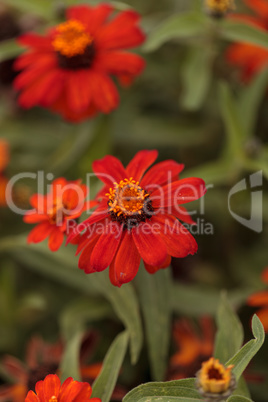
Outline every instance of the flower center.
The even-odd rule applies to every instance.
[[[56,396],[52,396],[49,400],[49,402],[57,402],[58,401]]]
[[[224,14],[228,11],[234,8],[234,4],[233,0],[206,0],[206,4],[210,12],[218,14],[220,15]]]
[[[58,226],[61,226],[63,222],[65,215],[63,210],[67,209],[66,208],[62,203],[60,200],[56,200],[53,202],[53,206],[49,209],[48,210],[49,219],[50,223],[55,224]]]
[[[208,370],[208,377],[209,379],[222,380],[223,378],[223,376],[217,368],[213,367]]]
[[[114,183],[114,188],[110,188],[109,193],[105,194],[109,197],[108,204],[109,212],[112,219],[124,225],[124,228],[130,229],[135,226],[137,226],[140,222],[144,222],[146,219],[150,219],[153,213],[153,207],[148,192],[140,187],[138,182],[137,182],[131,178],[122,180],[118,183]]]
[[[90,34],[86,31],[85,26],[80,22],[76,20],[70,20],[57,26],[56,31],[56,35],[53,41],[52,40],[52,45],[57,54],[60,67],[67,69],[71,69],[86,68],[90,66],[93,60],[95,52],[93,43],[93,39]]]

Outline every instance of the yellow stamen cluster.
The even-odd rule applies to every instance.
[[[86,31],[84,26],[81,22],[74,20],[70,20],[57,26],[55,39],[53,40],[52,44],[55,50],[62,55],[66,57],[73,57],[77,55],[82,55],[85,51],[88,46],[93,42],[93,38]]]
[[[61,200],[60,199],[56,199],[53,203],[53,206],[47,210],[49,211],[47,212],[50,218],[50,222],[52,223],[61,224],[64,216],[63,209],[64,209],[64,205],[63,205]]]
[[[56,396],[52,396],[49,400],[49,402],[57,402],[58,401]]]
[[[118,183],[114,182],[114,188],[110,188],[109,193],[106,194],[109,198],[108,204],[110,211],[114,212],[118,217],[123,214],[128,216],[135,214],[141,214],[147,197],[149,197],[149,194],[139,186],[139,182],[137,182],[131,177],[130,179],[126,179],[122,180]]]
[[[226,13],[230,10],[234,9],[234,1],[232,0],[205,0],[205,3],[207,10],[213,13],[225,14]]]
[[[203,391],[206,392],[217,394],[225,392],[230,386],[231,381],[232,377],[231,371],[234,366],[231,365],[226,368],[217,360],[212,357],[210,359],[202,364],[202,367],[198,374],[198,378],[199,384]]]

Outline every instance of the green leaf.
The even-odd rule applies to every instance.
[[[123,398],[123,402],[140,402],[163,401],[167,402],[170,400],[178,401],[193,402],[202,401],[198,392],[195,387],[195,379],[184,379],[186,380],[181,380],[166,382],[154,382],[143,384],[137,387],[132,390]]]
[[[201,286],[195,285],[190,285],[175,283],[170,290],[171,294],[170,297],[170,301],[174,312],[196,316],[205,315],[203,314],[215,315],[217,311],[220,300],[220,290],[214,290],[208,287]],[[230,291],[228,295],[230,301],[233,306],[239,306],[243,304],[247,298],[252,292],[252,288],[250,289],[241,289]]]
[[[207,94],[211,80],[211,51],[210,47],[205,48],[201,47],[197,47],[189,49],[188,57],[181,71],[182,75],[183,91],[182,97],[180,101],[183,108],[194,111],[199,109],[202,105]]]
[[[23,51],[22,47],[18,45],[15,39],[9,39],[11,40],[6,40],[1,43],[0,46],[0,62],[1,62],[8,59],[16,57]]]
[[[252,400],[246,397],[238,395],[234,395],[236,396],[232,396],[228,398],[227,402],[253,402]]]
[[[225,291],[221,296],[221,300],[216,318],[218,331],[217,331],[215,343],[214,356],[222,362],[226,362],[228,360],[240,349],[243,342],[244,335],[243,332],[243,328],[237,316],[234,312],[231,306],[228,301]]]
[[[246,136],[241,120],[237,105],[233,97],[229,88],[226,84],[221,83],[220,88],[220,105],[223,119],[227,136],[227,150],[233,157],[241,155],[241,145]]]
[[[250,395],[247,384],[243,376],[241,376],[237,384],[237,386],[233,393],[231,394],[234,396],[240,396],[248,398],[250,398]]]
[[[79,358],[82,339],[84,334],[84,329],[78,325],[73,336],[66,342],[65,347],[60,366],[61,377],[63,381],[64,380],[69,377],[71,377],[77,381],[81,381],[80,370]]]
[[[101,398],[102,402],[109,402],[118,378],[119,372],[123,362],[126,352],[128,344],[129,336],[128,332],[126,331],[117,336],[110,347],[106,355],[103,363],[103,367],[99,375],[95,381],[92,388],[92,397],[96,397]]]
[[[131,284],[126,284],[120,288],[113,286],[110,282],[107,270],[103,272],[94,274],[87,275],[77,268],[78,261],[73,248],[69,246],[66,248],[62,247],[57,253],[52,253],[48,248],[46,243],[34,245],[27,245],[25,236],[19,236],[14,238],[2,239],[0,246],[0,250],[9,250],[12,257],[24,264],[28,268],[59,281],[61,284],[65,284],[82,291],[90,295],[96,294],[101,295],[107,299],[111,304],[118,317],[129,331],[131,352],[131,360],[133,364],[137,361],[142,345],[143,337],[141,321],[138,302],[136,294]]]
[[[178,14],[171,17],[164,22],[158,27],[149,35],[144,47],[144,51],[153,51],[160,47],[163,44],[171,39],[177,38],[178,39],[187,38],[202,34],[206,26],[206,20],[201,14],[195,13],[186,13],[182,14]]]
[[[256,123],[259,111],[260,104],[267,90],[268,78],[268,69],[264,69],[257,74],[251,82],[247,84],[241,92],[238,105],[239,109],[240,116],[243,126],[245,132],[247,137],[253,136]]]
[[[265,338],[265,334],[262,323],[256,315],[254,315],[252,321],[252,331],[255,338],[254,340],[251,340],[242,347],[242,349],[233,356],[225,365],[234,365],[233,372],[237,380],[238,380],[247,366],[251,360],[259,350],[263,343]]]
[[[61,333],[65,342],[65,346],[60,368],[61,376],[63,380],[71,376],[76,380],[81,380],[80,375],[80,364],[79,360],[82,337],[86,329],[86,323],[104,318],[105,316],[110,315],[111,311],[109,305],[104,300],[90,299],[79,299],[67,306],[62,315],[60,321]]]
[[[221,30],[221,36],[226,39],[237,42],[237,41],[245,43],[249,43],[255,45],[268,49],[268,35],[265,31],[241,21],[235,21],[226,19],[226,20],[222,22],[220,32]]]
[[[141,267],[138,275],[137,276],[138,290],[140,297],[141,308],[144,316],[145,327],[147,342],[147,346],[150,362],[152,378],[158,381],[163,380],[165,374],[169,348],[171,325],[171,307],[169,301],[169,295],[171,284],[170,269],[161,270],[154,275],[148,274],[144,267]]]

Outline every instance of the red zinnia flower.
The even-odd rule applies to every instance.
[[[35,34],[26,34],[20,37],[19,42],[31,49],[17,59],[15,66],[19,70],[23,69],[15,81],[15,88],[22,91],[18,101],[23,108],[28,108],[38,105],[45,107],[57,112],[70,121],[80,121],[99,112],[108,113],[117,107],[119,102],[119,95],[110,75],[117,76],[122,83],[129,83],[142,72],[145,64],[141,56],[124,51],[139,45],[144,42],[145,36],[137,25],[140,18],[138,14],[131,10],[122,12],[112,19],[109,18],[113,10],[112,6],[104,4],[95,7],[87,6],[75,6],[67,9],[67,21],[50,30],[45,37]]]
[[[132,280],[138,272],[141,258],[148,272],[153,273],[160,269],[169,266],[172,257],[184,257],[197,251],[197,243],[190,233],[176,218],[189,222],[193,222],[183,207],[178,208],[178,204],[183,204],[202,197],[206,191],[204,180],[197,178],[189,178],[178,181],[178,175],[182,170],[184,166],[171,160],[158,163],[146,173],[145,172],[158,156],[157,151],[139,151],[125,169],[119,160],[112,156],[108,156],[93,163],[93,169],[96,175],[105,183],[105,187],[99,194],[101,201],[99,206],[91,217],[77,227],[76,234],[87,228],[86,232],[77,240],[79,252],[83,250],[79,260],[79,267],[87,273],[102,271],[110,266],[109,272],[111,281],[114,285],[119,286]],[[75,233],[69,237],[70,241],[75,237]]]
[[[80,184],[80,180],[69,182],[64,178],[60,178],[53,181],[51,185],[51,191],[45,196],[39,194],[35,194],[31,197],[30,202],[34,209],[27,212],[24,217],[24,221],[27,223],[39,223],[30,233],[28,237],[28,243],[38,243],[49,237],[49,247],[51,251],[55,251],[59,249],[63,242],[64,236],[70,228],[68,228],[68,221],[77,219],[86,209],[96,205],[96,202],[86,202],[85,199],[88,193],[88,189],[86,185]]]
[[[4,174],[3,173],[9,161],[9,147],[8,143],[4,140],[0,139],[0,206],[6,206],[6,198],[5,194],[6,188],[8,181]]]
[[[101,399],[97,398],[90,398],[92,391],[91,387],[88,383],[75,381],[70,377],[66,379],[62,385],[61,384],[60,380],[56,374],[50,374],[42,381],[37,382],[35,387],[36,393],[29,391],[26,397],[25,402],[86,402],[90,400],[90,402],[101,402]]]
[[[257,73],[268,65],[268,50],[258,46],[246,43],[237,43],[230,46],[227,50],[226,56],[228,61],[233,64],[241,68],[242,75],[242,79],[247,82],[249,80]],[[256,16],[237,15],[231,17],[239,20],[244,21],[261,29],[267,32],[268,30],[268,4],[267,0],[245,0],[245,4],[246,2],[256,14]]]
[[[265,291],[258,292],[250,296],[248,300],[248,305],[257,307],[255,306],[261,307],[260,311],[259,309],[257,313],[257,314],[261,321],[264,327],[266,333],[267,332],[268,334],[268,290],[263,290]],[[262,279],[264,283],[268,284],[268,268],[267,268],[263,271],[262,275]]]

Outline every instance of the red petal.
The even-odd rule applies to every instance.
[[[164,263],[160,266],[151,266],[149,265],[144,261],[145,270],[146,269],[148,273],[153,274],[159,270],[162,269],[169,267],[171,263],[171,257],[172,256],[168,255]]]
[[[104,270],[110,265],[119,246],[122,234],[122,226],[121,226],[115,222],[110,222],[107,226],[103,228],[103,233],[100,237],[91,255],[90,261],[90,265],[95,271],[99,272]]]
[[[36,395],[33,391],[29,391],[25,399],[25,402],[40,402],[40,401]]]
[[[20,90],[30,85],[40,78],[44,74],[45,74],[52,69],[56,69],[56,64],[54,58],[50,55],[46,55],[41,57],[36,61],[35,61],[31,67],[31,68],[26,69],[18,75],[14,81],[14,87],[18,90]]]
[[[55,374],[50,374],[46,376],[43,383],[44,390],[44,394],[45,400],[49,401],[52,396],[54,396],[58,397],[59,391],[60,391],[61,383],[59,377]]]
[[[143,43],[145,39],[145,35],[143,33],[136,25],[140,18],[139,14],[131,10],[127,10],[118,14],[115,18],[100,30],[96,38],[97,44],[101,47],[107,49],[119,49],[130,48],[134,47]]]
[[[75,381],[70,377],[66,379],[62,385],[59,395],[58,400],[64,402],[70,401],[70,402],[78,395],[80,391],[83,387],[83,383],[76,381]]]
[[[44,381],[42,380],[40,381],[38,381],[35,386],[36,393],[39,399],[37,399],[41,402],[46,402],[46,400],[44,394]]]
[[[144,173],[156,159],[159,153],[155,150],[150,151],[146,150],[144,150],[137,153],[128,165],[126,169],[126,170],[128,177],[133,177],[135,181],[140,181],[140,180]]]
[[[70,71],[66,76],[66,88],[67,98],[68,104],[71,110],[75,112],[80,112],[84,111],[88,107],[91,102],[92,98],[91,83],[91,77],[88,70],[81,69],[81,70]]]
[[[119,182],[124,179],[127,178],[127,174],[121,162],[116,158],[114,156],[108,155],[102,159],[94,161],[92,167],[93,165],[93,170],[96,175],[100,180],[106,184],[111,187],[114,187],[114,182]]]
[[[55,226],[53,230],[49,236],[49,244],[48,242],[49,247],[52,252],[57,251],[61,246],[64,240],[64,234],[60,229],[60,228]]]
[[[266,16],[268,16],[268,5],[267,0],[245,0],[245,3],[247,3],[249,7],[253,10],[263,19],[265,19]]]
[[[67,19],[75,19],[81,21],[85,26],[91,34],[94,34],[105,22],[111,13],[114,8],[110,5],[106,4],[102,4],[96,7],[84,6],[77,6],[71,7],[67,9]]]
[[[154,208],[161,208],[174,205],[187,203],[198,199],[203,196],[206,192],[205,182],[199,178],[187,178],[181,180],[170,183],[159,189],[153,192],[150,198],[153,202]]]
[[[180,206],[173,206],[172,209],[172,215],[173,215],[177,218],[186,223],[196,225],[196,223],[192,218],[188,211],[184,207]]]
[[[86,383],[82,383],[82,386],[79,392],[76,396],[72,401],[73,402],[89,402],[89,400],[90,397],[92,393],[92,390],[90,384]],[[92,400],[90,401],[91,402]]]
[[[46,74],[42,75],[28,87],[23,91],[19,97],[19,102],[22,107],[26,108],[30,108],[34,106],[39,104],[44,106],[48,105],[56,99],[59,95],[62,87],[61,76],[60,72],[57,70],[52,70]]]
[[[141,186],[145,187],[146,186],[152,186],[152,189],[154,189],[158,186],[166,184],[169,181],[173,181],[178,178],[179,173],[184,169],[184,165],[176,162],[172,160],[166,160],[155,165],[146,173],[141,182]]]
[[[48,220],[48,216],[45,214],[39,214],[34,211],[36,210],[31,210],[33,211],[29,211],[24,215],[23,220],[26,224],[27,223],[31,224],[40,222]]]
[[[264,308],[257,312],[257,314],[262,323],[264,327],[265,332],[268,332],[268,308]]]
[[[29,47],[30,47],[44,51],[54,51],[52,46],[50,37],[47,37],[43,36],[33,33],[22,34],[18,39],[19,44]]]
[[[259,306],[267,304],[268,306],[268,291],[261,291],[263,292],[259,292],[252,295],[248,298],[248,304],[251,306]]]
[[[194,238],[188,230],[175,218],[171,216],[165,215],[156,215],[152,217],[151,221],[153,225],[155,224],[160,226],[160,232],[163,239],[166,245],[168,254],[175,257],[180,258],[186,257],[187,255],[196,253],[198,247],[196,242]]]
[[[119,95],[117,89],[115,85],[109,76],[101,72],[95,71],[93,70],[88,71],[90,80],[92,95],[92,100],[97,109],[98,109],[104,113],[109,113],[118,106],[119,102]]]
[[[143,58],[137,55],[126,52],[120,51],[107,51],[105,52],[101,52],[97,55],[96,64],[105,69],[106,72],[115,75],[119,75],[136,76],[142,73],[145,66],[145,62]]]
[[[132,229],[132,233],[135,244],[143,260],[148,264],[154,266],[159,266],[164,263],[167,257],[167,250],[164,242],[159,234],[159,230],[155,231],[155,230],[150,223],[140,223],[138,226]]]
[[[53,225],[52,225],[48,222],[42,222],[33,229],[29,234],[27,240],[28,243],[37,243],[42,241],[46,239],[49,235],[53,229]]]
[[[94,272],[96,272],[95,271],[90,264],[90,258],[93,250],[100,236],[99,235],[95,235],[94,237],[89,240],[88,241],[88,245],[84,246],[85,247],[81,254],[80,259],[79,257],[78,267],[83,270],[84,270],[84,272],[88,274]]]
[[[138,271],[140,263],[141,258],[139,253],[136,247],[132,237],[132,233],[128,231],[125,231],[119,248],[113,261],[110,266],[109,273],[110,279],[112,284],[119,287],[123,284],[129,282],[134,279]]]

